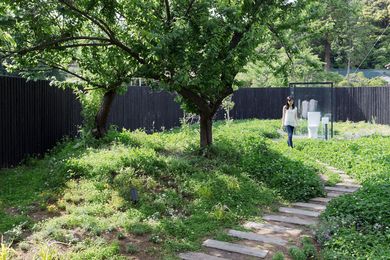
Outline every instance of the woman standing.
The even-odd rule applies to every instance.
[[[293,148],[293,144],[292,140],[294,128],[297,126],[298,122],[297,110],[294,104],[294,100],[290,95],[287,99],[286,105],[283,106],[282,123],[282,127],[286,127],[286,128],[288,135],[288,140],[287,142],[289,147]]]

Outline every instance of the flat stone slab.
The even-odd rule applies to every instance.
[[[290,228],[282,226],[274,225],[266,223],[248,222],[246,222],[243,226],[246,228],[251,229],[255,229],[265,233],[284,233],[292,235],[298,235],[303,231],[299,229]]]
[[[327,197],[334,198],[334,197],[338,197],[344,194],[341,193],[331,192],[328,192],[327,195]]]
[[[358,184],[346,183],[340,183],[336,184],[337,187],[348,188],[361,188],[362,186]]]
[[[330,191],[344,192],[351,193],[356,191],[358,189],[356,188],[349,188],[335,187],[325,186],[325,190]]]
[[[347,182],[354,182],[356,181],[349,176],[350,175],[344,174],[339,174],[340,178],[344,181]]]
[[[279,212],[293,214],[306,216],[313,217],[318,217],[320,214],[320,212],[314,211],[305,210],[293,208],[285,207],[280,207],[279,210]]]
[[[248,240],[257,241],[270,244],[280,245],[282,246],[287,245],[288,241],[285,240],[277,237],[273,236],[262,235],[250,232],[245,232],[234,230],[229,230],[228,235],[230,236]]]
[[[309,201],[317,202],[320,202],[327,203],[333,198],[316,197],[318,198],[314,198]]]
[[[281,222],[293,224],[302,225],[314,225],[318,222],[317,221],[308,219],[304,219],[296,217],[291,217],[279,215],[266,215],[262,217],[265,220]]]
[[[243,245],[226,242],[219,241],[215,240],[209,239],[203,242],[203,246],[222,250],[241,254],[263,258],[265,258],[269,251],[268,250],[260,249],[255,247],[251,247]]]
[[[202,253],[196,252],[189,252],[187,253],[183,253],[179,254],[179,258],[185,260],[229,260],[226,258],[218,257]]]
[[[292,203],[293,206],[297,206],[311,209],[317,210],[321,210],[321,211],[326,209],[326,206],[320,204],[310,203],[296,202],[298,203]]]

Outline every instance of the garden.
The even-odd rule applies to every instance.
[[[330,0],[320,1],[298,0],[78,0],[2,0],[0,4],[0,259],[56,260],[69,259],[124,259],[245,260],[260,258],[269,260],[340,259],[390,259],[390,63],[390,3],[383,0]]]
[[[162,133],[147,134],[141,131],[134,132],[110,130],[105,138],[98,141],[91,139],[64,140],[42,159],[29,159],[24,165],[11,169],[1,170],[0,181],[9,185],[0,191],[1,209],[0,228],[8,254],[16,253],[25,260],[34,256],[70,259],[126,259],[133,256],[143,259],[174,259],[178,252],[200,250],[202,239],[212,237],[227,241],[231,239],[224,234],[224,229],[236,227],[244,221],[259,219],[266,212],[275,211],[276,206],[321,196],[325,193],[318,173],[329,176],[329,184],[337,182],[337,175],[329,173],[316,159],[344,170],[364,185],[355,193],[332,200],[326,210],[321,216],[321,222],[316,231],[317,240],[323,247],[318,255],[327,259],[385,259],[389,257],[389,229],[390,217],[387,209],[390,201],[389,186],[389,137],[376,134],[352,140],[317,141],[313,140],[297,140],[294,151],[288,148],[278,131],[279,120],[247,120],[246,121],[220,122],[215,126],[215,143],[206,157],[199,156],[197,144],[198,128],[194,125],[184,125],[180,128]],[[352,132],[372,128],[370,124],[339,123],[340,127],[348,125]],[[132,187],[138,191],[138,197],[135,202],[131,192]],[[390,134],[390,126],[385,129]],[[7,247],[12,242],[13,247]]]

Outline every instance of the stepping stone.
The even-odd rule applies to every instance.
[[[255,229],[265,233],[286,233],[290,235],[298,235],[303,231],[299,229],[290,228],[282,226],[274,225],[266,223],[246,222],[243,226],[246,228],[251,229]]]
[[[207,240],[203,242],[203,246],[222,250],[241,254],[263,258],[265,258],[269,251],[253,247],[237,244],[208,239],[209,240]]]
[[[350,188],[361,188],[362,186],[358,184],[344,183],[340,183],[336,184],[337,187]]]
[[[342,180],[346,182],[350,182],[354,183],[356,181],[349,176],[345,174],[341,174],[339,175]]]
[[[279,215],[266,215],[262,217],[265,220],[281,222],[293,224],[304,225],[313,225],[317,223],[317,221],[309,219],[304,219],[296,217],[292,217]]]
[[[301,207],[308,208],[316,210],[321,210],[321,211],[326,209],[326,206],[320,204],[310,203],[296,202],[298,203],[292,203],[293,206],[297,206]]]
[[[226,258],[218,257],[202,253],[194,252],[190,252],[186,253],[183,253],[179,254],[179,257],[184,260],[229,260]]]
[[[354,188],[349,188],[335,187],[325,186],[325,190],[330,191],[344,192],[348,192],[351,193],[356,191],[358,189]]]
[[[293,208],[285,207],[280,207],[279,210],[279,212],[293,214],[306,216],[313,217],[318,217],[320,214],[320,212],[305,210]]]
[[[327,203],[333,198],[316,197],[318,198],[314,198],[309,201],[316,202],[320,202]]]
[[[250,232],[245,232],[234,230],[229,230],[228,235],[234,237],[250,240],[262,242],[266,243],[279,245],[283,246],[287,244],[289,242],[285,240],[277,237],[271,236],[262,235]]]
[[[334,198],[334,197],[338,197],[344,194],[341,193],[331,192],[328,192],[327,195],[327,197]]]

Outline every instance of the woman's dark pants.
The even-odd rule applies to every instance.
[[[294,127],[290,125],[287,125],[286,127],[288,135],[288,140],[287,142],[289,147],[293,147],[292,137],[293,135]]]

